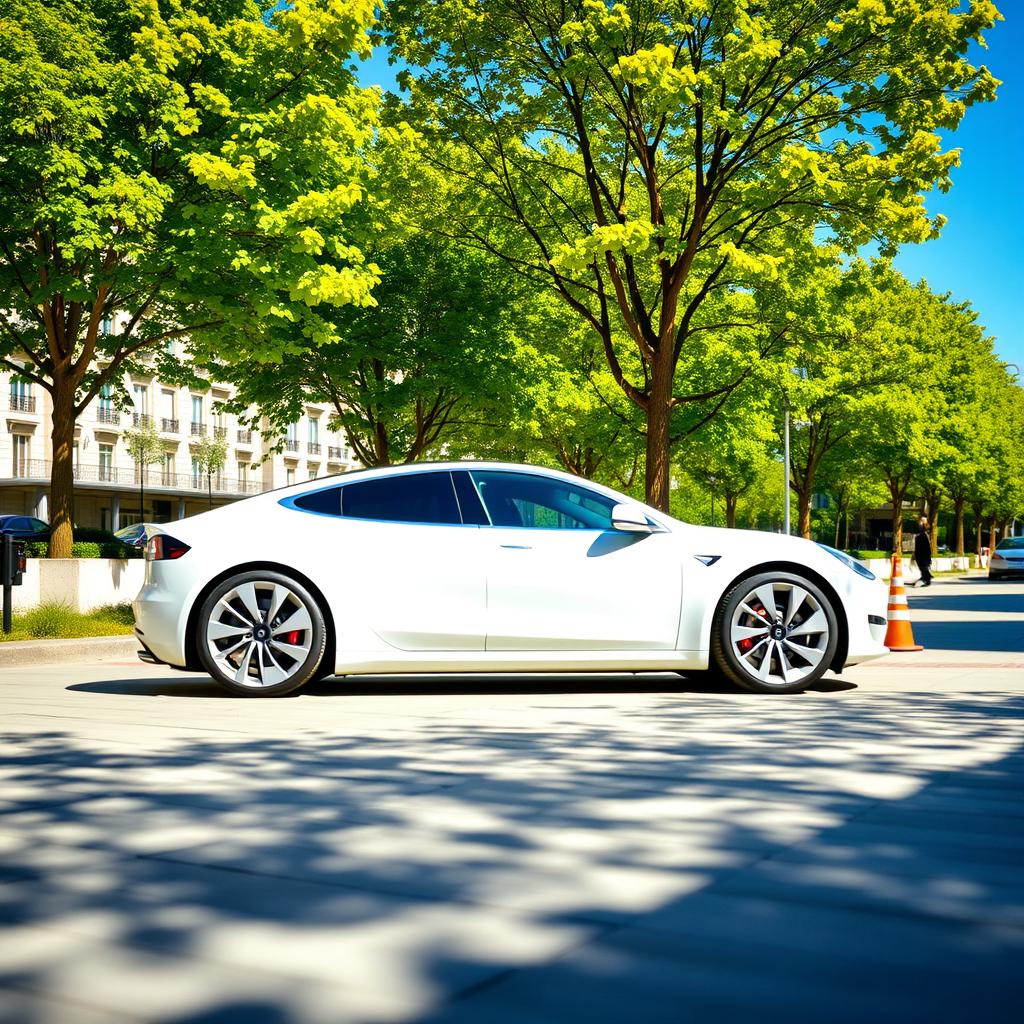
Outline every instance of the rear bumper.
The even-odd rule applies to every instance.
[[[180,597],[175,597],[166,589],[147,582],[140,591],[132,605],[136,623],[136,635],[145,649],[157,662],[183,668],[186,663],[183,634],[181,629],[182,603]]]

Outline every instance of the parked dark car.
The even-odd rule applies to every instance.
[[[6,514],[8,515],[0,515],[0,535],[9,534],[17,540],[32,541],[40,541],[48,538],[51,531],[49,524],[37,518],[24,515]]]

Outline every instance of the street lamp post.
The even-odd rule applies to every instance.
[[[789,535],[791,531],[790,500],[790,408],[788,398],[784,391],[783,398],[784,424],[784,520],[783,531],[785,535]]]

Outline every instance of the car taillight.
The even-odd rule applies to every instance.
[[[147,560],[166,560],[179,558],[191,549],[188,545],[168,535],[158,534],[149,539],[146,545],[145,554]]]

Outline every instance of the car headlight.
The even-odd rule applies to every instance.
[[[853,571],[864,578],[870,580],[875,580],[876,576],[864,565],[844,552],[827,545],[819,543],[818,546],[832,555]]]

